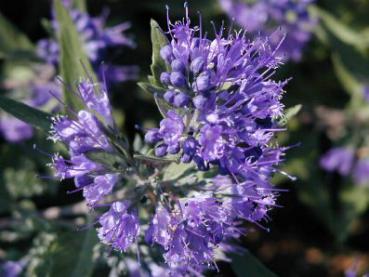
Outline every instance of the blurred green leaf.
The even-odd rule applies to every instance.
[[[98,241],[97,238],[96,232],[93,228],[85,232],[75,231],[64,232],[49,238],[48,244],[42,245],[43,249],[34,249],[34,254],[30,257],[38,260],[36,261],[31,261],[31,266],[27,269],[28,276],[47,276],[58,277],[71,276],[69,277],[91,276],[94,268],[93,250]]]
[[[0,13],[0,56],[15,56],[14,53],[28,53],[33,52],[34,48],[33,44],[31,42],[27,37],[27,36],[22,33],[12,24]]]
[[[14,116],[19,119],[29,124],[46,132],[50,131],[51,119],[51,115],[42,111],[36,109],[17,101],[11,99],[6,97],[0,96],[0,108]]]
[[[154,94],[158,93],[162,94],[165,93],[165,89],[151,84],[146,82],[139,82],[138,85],[140,88],[147,92]]]
[[[289,120],[296,116],[300,111],[302,109],[302,105],[300,104],[299,104],[292,107],[286,109],[284,115],[279,122],[279,124],[283,126],[287,124]]]
[[[232,255],[232,268],[238,277],[248,277],[246,276],[254,277],[252,276],[259,277],[276,277],[277,275],[272,272],[267,268],[256,258],[248,251],[242,255]]]
[[[171,107],[164,99],[157,95],[154,95],[154,99],[157,106],[161,114],[164,118],[166,117],[169,110],[171,110]]]
[[[151,28],[151,32],[152,54],[152,58],[151,71],[153,78],[154,76],[155,83],[152,84],[160,86],[160,76],[162,72],[170,70],[168,69],[164,60],[161,58],[160,53],[160,49],[164,46],[169,44],[169,42],[167,38],[159,25],[155,20],[151,19],[150,24]]]
[[[173,163],[164,169],[163,180],[175,180],[181,177],[187,173],[191,172],[194,168],[193,164],[189,163],[190,164],[178,163],[180,164],[174,163]]]
[[[77,9],[83,12],[87,12],[87,9],[86,0],[74,0],[73,2],[73,6]]]
[[[326,27],[332,34],[343,42],[351,45],[355,47],[361,51],[367,49],[369,46],[369,33],[365,32],[356,31],[352,29],[328,12],[316,6],[311,9],[322,21]]]
[[[58,36],[60,48],[60,69],[61,75],[66,84],[64,87],[64,98],[67,105],[73,109],[78,110],[83,107],[81,100],[77,95],[74,85],[82,78],[89,78],[95,83],[97,82],[97,78],[89,60],[84,50],[84,46],[81,38],[67,9],[63,5],[60,0],[55,0],[55,5],[56,17],[60,28]]]
[[[135,154],[134,157],[135,159],[143,161],[148,163],[161,164],[166,164],[174,162],[177,162],[173,159],[167,158],[162,158],[154,156],[145,155],[139,154]]]

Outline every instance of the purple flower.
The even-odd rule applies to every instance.
[[[285,82],[277,82],[270,78],[279,65],[281,60],[275,55],[279,48],[270,47],[269,38],[259,38],[254,41],[248,40],[244,33],[235,33],[224,37],[222,29],[212,41],[202,36],[201,28],[190,26],[190,18],[174,23],[169,22],[172,41],[161,49],[160,54],[170,71],[161,74],[162,97],[169,107],[158,128],[147,130],[145,140],[152,145],[153,149],[142,148],[133,150],[116,130],[107,94],[97,85],[86,82],[79,83],[78,88],[83,108],[67,115],[54,118],[51,139],[64,143],[69,151],[69,159],[54,154],[53,165],[59,178],[73,178],[76,186],[76,191],[81,191],[90,207],[96,211],[108,207],[98,219],[98,234],[101,241],[117,250],[127,251],[134,243],[139,251],[148,247],[141,247],[144,243],[160,248],[167,267],[146,267],[152,275],[158,274],[180,276],[199,274],[215,265],[216,251],[239,251],[231,242],[247,231],[241,225],[242,221],[249,221],[262,227],[268,219],[268,213],[276,204],[278,193],[270,181],[284,159],[285,147],[274,146],[273,137],[282,130],[276,121],[283,115],[284,106],[281,102]],[[157,157],[174,155],[175,160],[194,164],[180,176],[171,173],[170,159],[161,159],[150,156],[154,152]],[[210,174],[199,175],[196,170],[211,170]],[[129,270],[138,275],[137,267],[133,264]]]
[[[1,276],[6,277],[19,277],[22,272],[25,266],[25,262],[23,261],[7,261],[1,265],[0,270]]]
[[[6,81],[12,85],[4,85],[8,90],[6,93],[9,97],[35,108],[54,112],[58,110],[59,105],[50,92],[60,97],[61,92],[60,87],[51,81],[54,74],[54,70],[51,66],[44,65],[33,67],[31,72],[33,76],[37,76],[37,80],[32,77],[24,83],[15,82],[13,83],[11,79]],[[5,113],[0,113],[0,135],[7,141],[13,143],[18,143],[32,138],[34,133],[32,126],[16,118]]]
[[[107,128],[114,129],[114,123],[107,93],[96,85],[86,82],[81,82],[78,86],[79,94],[87,109],[75,113],[75,118],[71,118],[67,116],[58,116],[54,118],[51,134],[51,139],[55,141],[59,141],[65,144],[68,148],[71,156],[69,160],[65,159],[56,153],[53,158],[53,166],[56,170],[56,174],[60,179],[74,178],[77,190],[83,190],[83,194],[90,206],[94,206],[104,199],[104,197],[112,193],[113,189],[120,178],[120,174],[115,170],[114,166],[119,166],[119,162],[124,163],[123,158],[118,155],[117,151],[110,141],[109,136],[106,132]],[[109,164],[104,164],[102,160],[95,161],[91,156],[102,152],[104,151],[115,157],[118,164],[113,165]]]
[[[8,141],[14,143],[23,141],[32,137],[33,135],[33,129],[31,126],[24,122],[18,119],[6,114],[5,114],[0,117],[0,132],[3,137]]]
[[[353,177],[356,183],[357,183],[360,185],[369,184],[369,159],[360,159],[356,164],[353,170]]]
[[[110,209],[99,218],[99,222],[101,226],[98,230],[98,235],[101,240],[105,243],[120,251],[126,251],[136,240],[140,230],[138,216],[136,210],[131,210],[129,202],[125,201],[123,202],[115,202],[111,205]]]
[[[338,148],[334,148],[330,150],[323,156],[322,157],[320,161],[320,165],[324,170],[329,171],[331,172],[336,171],[343,176],[347,176],[350,174],[353,167],[354,159],[354,153],[353,149],[349,148],[340,147]]]
[[[156,145],[155,154],[160,157],[171,154],[170,147],[180,147],[173,152],[179,154],[183,163],[194,162],[199,170],[216,169],[213,171],[223,175],[209,180],[196,190],[158,206],[146,234],[146,242],[159,245],[163,248],[165,261],[171,267],[191,266],[200,272],[213,263],[215,249],[236,250],[229,242],[246,231],[240,227],[239,222],[245,220],[259,225],[268,219],[268,212],[276,205],[277,193],[270,182],[284,158],[284,154],[287,148],[272,146],[273,137],[283,129],[279,127],[276,120],[283,115],[284,107],[281,100],[286,82],[278,82],[271,79],[274,71],[279,67],[281,60],[277,54],[280,48],[271,46],[270,38],[258,38],[253,41],[246,38],[245,33],[239,32],[224,36],[222,29],[213,40],[203,37],[201,27],[191,27],[189,17],[181,21],[169,22],[171,38],[169,44],[163,47],[160,52],[162,59],[170,70],[161,74],[161,85],[166,92],[161,96],[172,108],[160,123],[160,127],[149,130],[146,134],[146,141]],[[178,105],[175,100],[178,95],[186,95],[186,104]]]
[[[365,86],[363,89],[363,94],[364,98],[368,103],[369,101],[369,86]]]
[[[156,152],[161,156],[171,152],[163,147],[175,148],[174,154],[179,151],[183,162],[195,161],[199,169],[208,169],[210,164],[217,165],[229,173],[245,175],[257,165],[257,160],[270,150],[269,144],[275,133],[282,130],[271,119],[280,117],[283,113],[283,104],[280,102],[286,82],[277,82],[269,78],[281,62],[276,53],[279,48],[272,47],[268,38],[259,38],[254,41],[248,40],[244,33],[235,33],[224,37],[222,29],[213,40],[202,37],[202,30],[196,27],[191,27],[189,18],[183,21],[178,21],[174,24],[169,21],[170,31],[172,37],[170,44],[163,47],[160,52],[163,59],[172,71],[161,73],[162,86],[167,90],[162,96],[173,108],[161,122],[159,130],[155,129],[149,131],[146,142],[154,142],[161,144]],[[252,156],[250,150],[256,147],[261,150],[261,154],[257,156]],[[272,167],[281,161],[277,159],[269,162],[268,166]],[[170,83],[166,80],[170,75]]]
[[[263,33],[271,35],[272,41],[275,45],[279,43],[284,32],[287,35],[279,50],[281,54],[294,61],[299,61],[302,55],[302,51],[304,47],[310,39],[312,30],[316,24],[316,19],[308,12],[308,8],[315,0],[299,0],[295,1],[291,0],[280,1],[268,0],[255,1],[255,3],[247,4],[240,0],[219,0],[221,5],[225,12],[241,26],[251,33],[256,34]],[[283,32],[274,32],[279,26]]]

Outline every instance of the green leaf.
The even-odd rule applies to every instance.
[[[166,164],[174,162],[176,162],[176,160],[167,158],[160,158],[155,156],[151,156],[139,154],[135,154],[134,157],[135,159],[150,163],[161,164]]]
[[[82,78],[87,78],[92,79],[93,82],[97,83],[97,78],[94,73],[94,71],[88,58],[85,52],[83,43],[71,17],[67,9],[63,5],[60,0],[55,0],[55,5],[56,17],[60,28],[58,36],[60,48],[60,69],[61,75],[66,84],[64,87],[64,98],[68,106],[76,110],[78,110],[83,107],[82,103],[77,94],[73,85]]]
[[[97,238],[96,231],[92,228],[86,232],[76,231],[65,232],[53,237],[46,247],[47,248],[42,250],[42,255],[34,258],[38,260],[31,261],[31,267],[27,270],[28,276],[50,276],[61,277],[68,276],[75,277],[86,276],[91,276],[93,272],[94,266],[93,250],[98,241]]]
[[[87,12],[87,9],[86,0],[74,0],[73,3],[73,7],[83,12]]]
[[[167,38],[157,22],[155,20],[151,19],[150,23],[151,29],[152,54],[152,58],[151,73],[155,80],[155,84],[154,82],[153,85],[160,85],[160,74],[165,71],[168,71],[169,69],[166,64],[164,60],[160,57],[160,49],[164,46],[169,44],[169,42]]]
[[[283,126],[287,124],[289,120],[296,116],[300,111],[302,109],[302,105],[300,104],[299,104],[292,107],[286,109],[285,112],[284,116],[282,118],[279,122],[279,124]]]
[[[178,163],[180,164],[174,163],[171,164],[162,171],[164,171],[163,178],[164,181],[169,180],[175,180],[181,177],[187,173],[192,171],[194,168],[193,164],[189,163],[189,164]]]
[[[276,277],[277,275],[272,272],[267,268],[257,259],[248,251],[246,253],[241,256],[242,255],[232,255],[232,269],[233,269],[237,276],[242,277],[250,276],[251,277],[255,276],[260,277]]]
[[[42,111],[36,109],[17,101],[11,99],[6,97],[0,96],[0,108],[19,119],[35,127],[47,132],[50,130],[51,120],[51,115]]]
[[[328,12],[315,6],[311,9],[321,20],[325,26],[332,34],[343,42],[349,44],[353,46],[359,50],[366,50],[369,46],[369,36],[367,32],[363,31],[355,31]]]
[[[155,94],[159,93],[160,94],[164,94],[166,90],[165,89],[151,84],[146,82],[140,82],[139,81],[138,86],[145,91],[150,93]]]
[[[157,106],[161,114],[164,118],[167,116],[168,111],[172,109],[172,108],[164,99],[157,95],[154,95],[154,99]]]
[[[31,42],[26,35],[22,33],[1,14],[0,15],[0,55],[5,56],[11,56],[17,52],[33,52],[34,48],[33,44]]]

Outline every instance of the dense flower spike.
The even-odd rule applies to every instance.
[[[255,1],[250,5],[241,0],[219,0],[221,5],[225,12],[241,26],[247,30],[255,34],[263,33],[270,34],[275,30],[280,27],[282,31],[287,33],[286,39],[281,46],[280,51],[287,58],[296,61],[300,60],[302,55],[302,50],[311,37],[312,28],[316,25],[316,20],[308,13],[308,8],[315,0],[265,0]],[[281,34],[276,31],[272,36],[274,42],[279,42]]]
[[[264,166],[278,164],[283,151],[268,146],[275,133],[282,130],[275,123],[275,119],[281,116],[283,112],[283,105],[280,101],[286,82],[275,82],[270,78],[280,62],[276,55],[277,48],[271,48],[268,39],[259,38],[255,41],[249,41],[244,33],[237,33],[224,37],[222,29],[212,41],[201,36],[201,30],[191,27],[189,17],[183,22],[176,22],[169,31],[172,37],[171,43],[163,47],[160,52],[163,59],[167,64],[169,71],[161,74],[162,85],[167,90],[162,97],[173,107],[160,124],[160,128],[150,130],[146,135],[146,141],[157,145],[156,150],[157,157],[180,152],[182,162],[195,161],[199,169],[208,169],[210,165],[218,165],[224,172],[249,177],[251,171],[257,171],[258,166]]]
[[[277,55],[278,47],[271,46],[268,38],[258,38],[253,41],[248,39],[244,32],[235,32],[224,37],[222,28],[213,40],[203,37],[201,27],[192,27],[187,11],[186,18],[173,24],[168,20],[170,39],[169,43],[161,48],[160,55],[166,64],[167,71],[161,73],[160,80],[166,92],[159,96],[171,106],[159,127],[147,131],[145,139],[148,143],[155,145],[155,154],[159,157],[170,155],[177,157],[184,163],[194,162],[199,170],[217,169],[228,177],[219,177],[211,181],[211,186],[202,189],[210,192],[209,197],[199,196],[182,199],[172,208],[164,207],[158,208],[146,236],[148,241],[162,246],[165,252],[164,258],[169,265],[195,265],[200,266],[212,264],[214,250],[230,238],[241,233],[237,222],[241,219],[256,223],[267,219],[267,213],[276,203],[276,192],[270,184],[270,179],[283,159],[285,149],[271,144],[276,133],[283,130],[276,122],[283,114],[284,105],[280,102],[286,82],[274,82],[271,77],[282,61]],[[222,195],[219,200],[212,195]],[[235,197],[227,197],[223,195],[231,195]]]
[[[132,155],[132,151],[116,131],[106,91],[88,81],[81,82],[78,86],[78,93],[85,108],[79,111],[71,111],[70,116],[59,116],[54,119],[52,135],[53,140],[63,142],[69,150],[70,160],[54,154],[53,165],[60,179],[73,178],[78,191],[83,189],[83,195],[91,208],[97,210],[108,207],[98,220],[98,233],[101,241],[117,250],[129,252],[134,244],[139,252],[143,244],[156,246],[173,276],[194,275],[209,268],[216,268],[216,251],[237,251],[230,241],[247,232],[240,224],[243,219],[264,228],[262,223],[268,219],[268,211],[276,205],[277,189],[272,186],[271,178],[283,158],[286,149],[273,144],[273,136],[284,129],[279,127],[277,121],[283,114],[284,105],[280,102],[286,82],[275,82],[270,78],[281,62],[276,55],[278,48],[270,47],[268,38],[259,38],[254,41],[248,40],[245,33],[239,31],[224,37],[222,28],[213,41],[203,37],[201,28],[191,27],[187,7],[184,21],[173,24],[169,21],[171,41],[159,51],[168,71],[161,73],[161,80],[165,93],[157,96],[170,107],[159,127],[146,131],[145,140],[151,144],[155,144],[154,152],[157,157],[150,156],[149,152]],[[194,164],[185,178],[176,178],[168,173],[171,159],[160,158],[166,156],[175,157],[179,161]],[[212,174],[199,180],[195,169],[212,170]]]

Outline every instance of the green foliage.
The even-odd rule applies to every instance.
[[[0,108],[21,120],[30,124],[33,126],[38,128],[46,132],[50,131],[51,120],[51,116],[44,112],[38,110],[22,103],[11,99],[6,97],[0,96]]]
[[[164,46],[170,44],[167,38],[157,22],[155,20],[151,19],[150,23],[151,29],[152,56],[151,71],[152,76],[148,76],[148,82],[143,82],[137,83],[141,88],[146,91],[153,94],[155,102],[162,116],[166,117],[167,112],[170,108],[170,105],[165,102],[162,98],[162,95],[165,91],[165,89],[161,87],[160,77],[161,73],[169,70],[168,66],[160,56],[160,49]]]
[[[33,56],[34,47],[30,40],[28,39],[26,35],[22,33],[1,14],[0,15],[0,58],[8,58],[10,59],[19,58],[19,56],[24,56],[28,57]]]
[[[96,231],[92,228],[87,232],[77,231],[62,232],[55,234],[43,234],[40,238],[36,240],[35,245],[30,254],[31,261],[27,269],[27,276],[49,276],[56,277],[69,276],[74,277],[87,276],[85,277],[91,276],[94,268],[94,248],[97,243],[97,238]]]
[[[80,37],[71,17],[67,9],[63,5],[60,0],[55,0],[55,6],[56,16],[60,29],[58,35],[60,50],[60,73],[65,83],[64,88],[64,98],[67,105],[73,109],[78,110],[83,106],[76,93],[76,87],[75,89],[76,82],[82,78],[91,78],[96,84],[97,78],[89,60],[84,50],[83,42]]]
[[[160,74],[165,71],[168,71],[169,69],[164,61],[160,56],[160,49],[165,46],[169,44],[169,42],[164,33],[157,22],[155,20],[151,19],[150,24],[151,28],[151,32],[152,54],[152,59],[151,72],[153,77],[155,81],[154,85],[155,84],[160,86]]]
[[[248,251],[247,252],[241,255],[233,255],[232,258],[232,268],[238,277],[246,277],[250,276],[250,277],[254,276],[261,277],[276,277],[277,275],[272,272],[267,268],[257,259]]]

